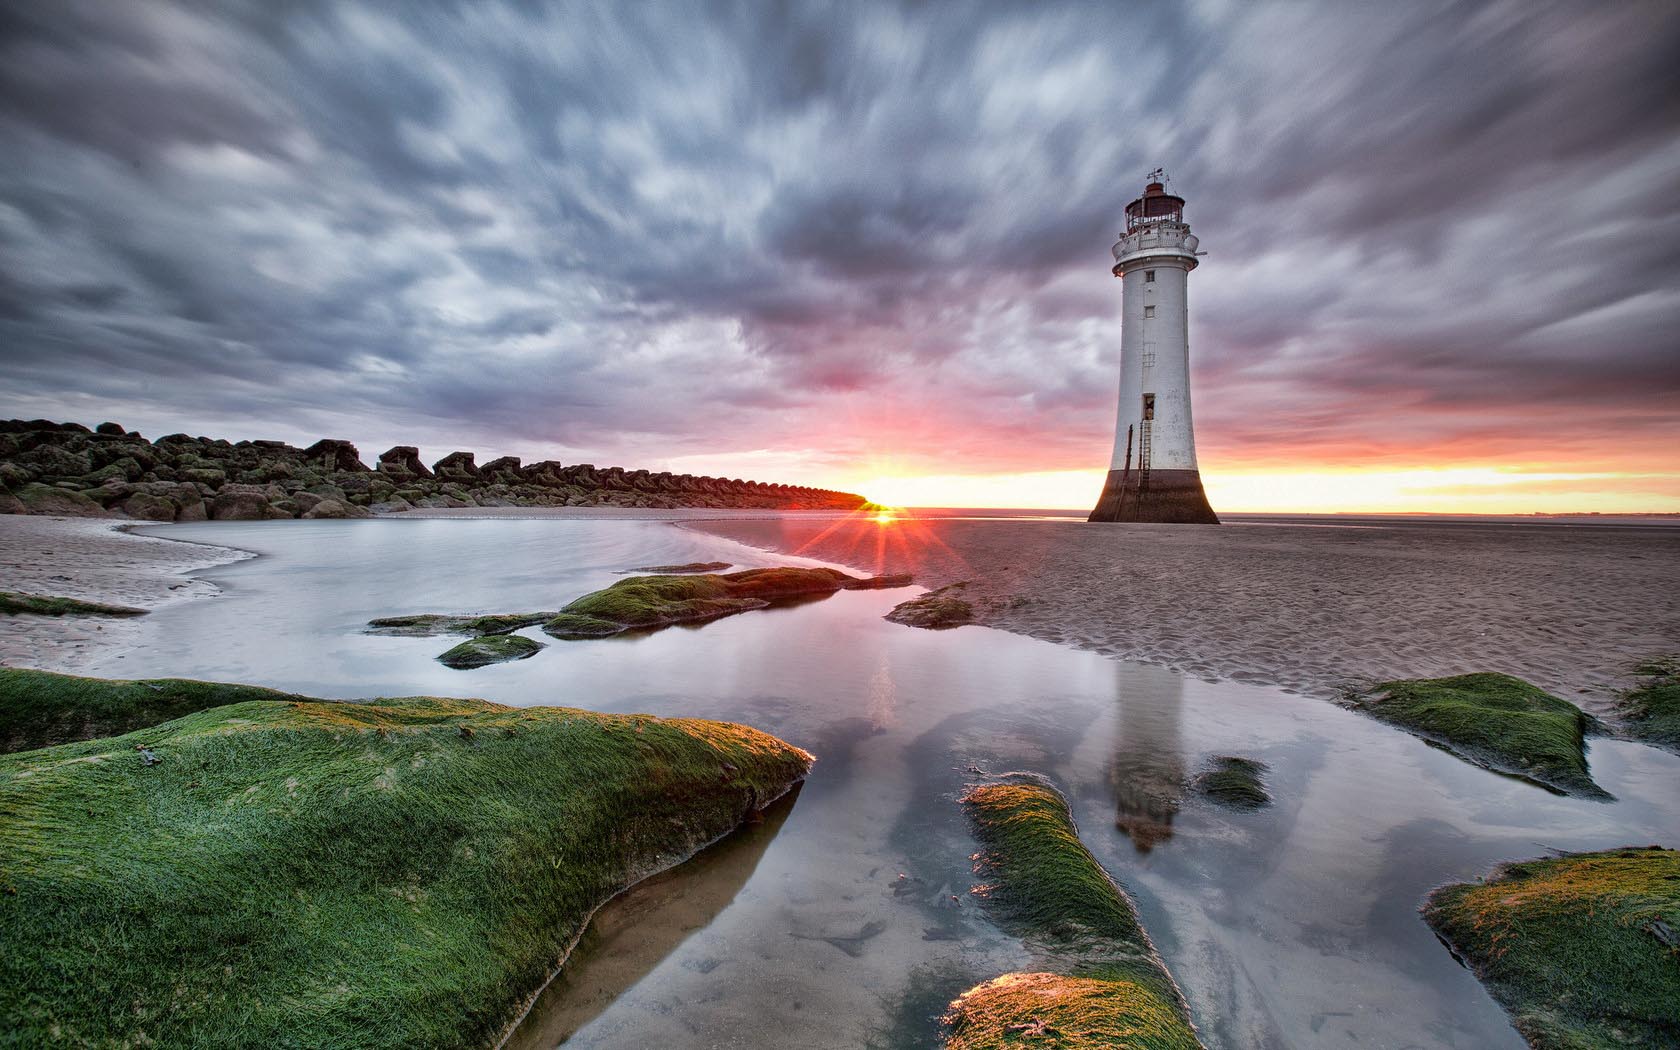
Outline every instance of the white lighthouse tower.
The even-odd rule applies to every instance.
[[[1125,522],[1219,523],[1202,488],[1194,447],[1191,409],[1187,328],[1187,276],[1197,265],[1198,240],[1183,220],[1183,198],[1167,193],[1157,168],[1141,195],[1125,207],[1126,229],[1113,248],[1113,274],[1123,280],[1123,300],[1120,391],[1114,454],[1101,496],[1088,521]]]

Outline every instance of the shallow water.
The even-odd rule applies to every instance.
[[[1639,745],[1597,740],[1590,755],[1595,777],[1619,802],[1575,801],[1484,771],[1354,713],[1262,686],[1204,682],[980,627],[926,633],[879,619],[910,591],[864,592],[633,638],[552,644],[532,659],[465,673],[433,661],[453,639],[374,637],[360,631],[367,618],[405,613],[549,610],[637,565],[719,559],[749,566],[791,561],[662,522],[552,520],[225,523],[161,527],[152,534],[237,546],[266,556],[200,573],[223,589],[221,598],[167,607],[145,618],[146,646],[106,662],[99,674],[217,677],[342,698],[429,693],[745,721],[814,751],[820,760],[804,790],[757,826],[609,906],[566,975],[543,995],[514,1045],[586,1047],[935,1046],[942,1005],[971,983],[1034,963],[1031,951],[994,929],[969,898],[971,841],[955,799],[971,769],[1044,771],[1068,792],[1087,844],[1133,894],[1210,1047],[1522,1047],[1501,1011],[1415,915],[1422,896],[1437,883],[1478,877],[1501,859],[1680,839],[1680,758]],[[1248,815],[1201,803],[1179,785],[1221,753],[1268,762],[1274,806]]]

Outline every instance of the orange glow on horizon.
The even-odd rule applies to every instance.
[[[1496,466],[1468,463],[1450,466],[1386,466],[1376,469],[1345,468],[1269,469],[1251,466],[1229,472],[1203,467],[1203,482],[1215,510],[1238,513],[1415,513],[1520,515],[1536,513],[1680,513],[1680,473],[1640,473],[1609,471],[1562,471],[1536,466]],[[898,507],[1018,508],[1088,510],[1101,490],[1104,470],[1020,473],[911,475],[893,474],[856,478],[844,486],[870,499]]]

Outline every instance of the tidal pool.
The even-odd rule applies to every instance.
[[[1478,877],[1503,859],[1680,839],[1680,757],[1628,742],[1593,741],[1593,775],[1617,802],[1576,801],[1478,769],[1365,717],[1269,687],[1203,681],[980,627],[928,633],[880,619],[914,591],[864,591],[637,637],[551,643],[531,659],[464,672],[434,662],[452,639],[367,636],[368,618],[412,612],[506,612],[556,608],[636,565],[721,560],[744,566],[803,563],[653,520],[386,520],[202,524],[148,528],[148,534],[245,548],[262,556],[202,572],[223,594],[164,608],[145,618],[142,648],[108,658],[96,673],[125,677],[175,675],[241,681],[342,699],[426,693],[744,721],[814,751],[819,761],[805,788],[743,832],[607,907],[566,973],[545,991],[511,1045],[526,1047],[936,1047],[942,1006],[971,983],[1035,964],[1034,951],[993,928],[969,894],[972,842],[955,799],[975,771],[1040,770],[1067,792],[1086,843],[1134,896],[1210,1047],[1523,1047],[1504,1014],[1415,914],[1431,886]],[[1274,805],[1252,813],[1229,812],[1184,791],[1184,781],[1225,753],[1265,761]]]

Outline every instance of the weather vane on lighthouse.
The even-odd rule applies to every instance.
[[[1114,452],[1101,496],[1088,521],[1125,522],[1219,523],[1202,488],[1194,447],[1189,378],[1187,324],[1187,276],[1198,264],[1198,240],[1183,219],[1183,198],[1166,192],[1164,170],[1158,167],[1149,173],[1143,194],[1125,207],[1126,229],[1113,248],[1113,274],[1123,280],[1122,342],[1120,392]]]

